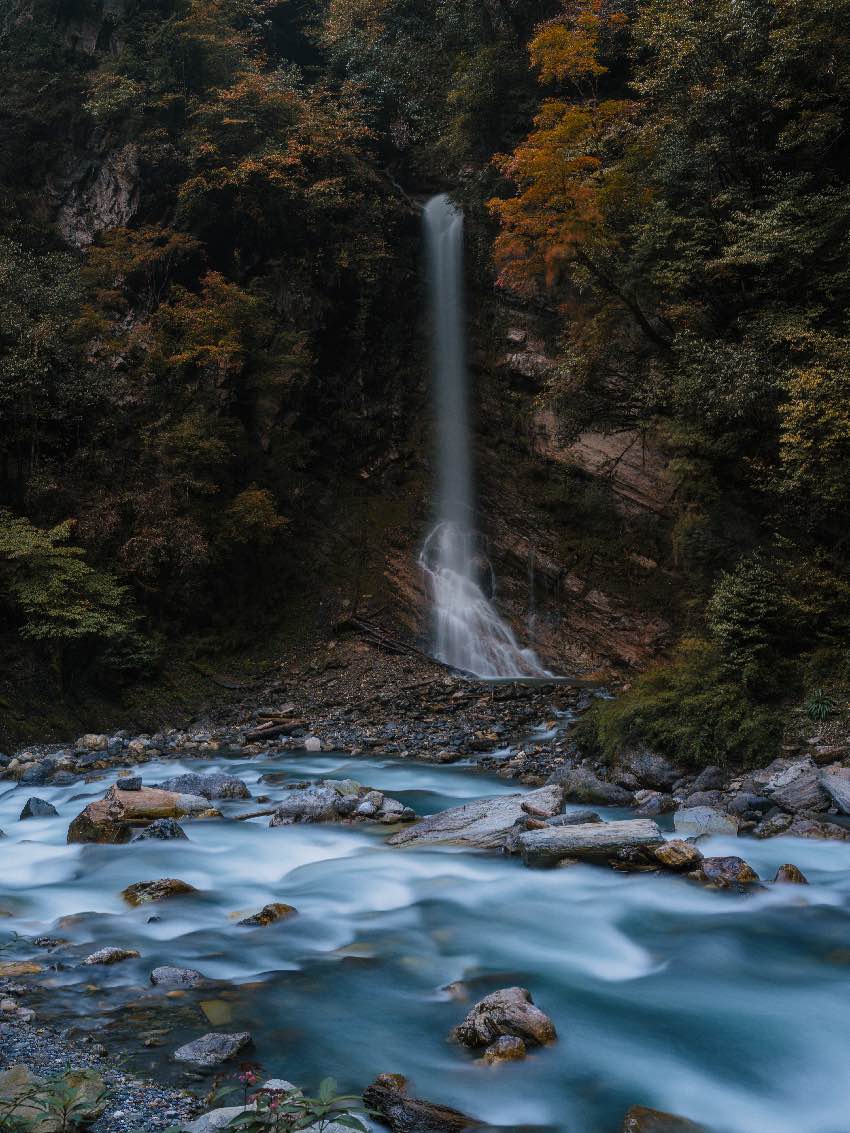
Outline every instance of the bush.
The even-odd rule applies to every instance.
[[[754,766],[769,762],[777,753],[784,725],[778,710],[753,702],[739,682],[730,679],[715,645],[699,638],[684,640],[670,663],[654,667],[639,677],[629,690],[615,700],[597,702],[573,730],[573,738],[583,754],[612,761],[623,748],[641,742],[681,764],[693,766],[721,765]]]

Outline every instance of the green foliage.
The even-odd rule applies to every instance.
[[[7,510],[0,510],[0,596],[15,617],[20,619],[22,635],[35,640],[58,644],[74,643],[89,639],[105,642],[119,641],[132,634],[134,618],[127,608],[127,592],[112,575],[95,569],[85,562],[82,548],[69,545],[72,529],[70,521],[46,531],[35,527],[25,518],[15,516]]]
[[[6,1133],[39,1133],[47,1128],[56,1133],[75,1133],[87,1126],[103,1111],[107,1093],[100,1075],[92,1071],[71,1071],[43,1080],[35,1078],[25,1071],[21,1075],[16,1067],[7,1074],[13,1076],[18,1075],[18,1081],[7,1083],[8,1096],[0,1099],[0,1128]]]
[[[707,620],[713,638],[719,648],[725,670],[751,692],[765,697],[783,692],[783,671],[782,658],[796,638],[800,628],[780,574],[774,566],[756,555],[739,560],[733,571],[722,574],[707,607]]]
[[[811,695],[804,704],[804,710],[811,721],[822,722],[829,718],[835,710],[837,701],[821,687],[815,689]]]
[[[571,735],[584,753],[612,761],[623,748],[640,741],[686,766],[728,765],[733,766],[753,766],[766,763],[776,756],[782,736],[782,719],[774,706],[766,707],[749,696],[739,680],[732,679],[716,646],[702,639],[685,639],[669,664],[657,664],[635,680],[630,689],[615,699],[598,701],[581,719]]]
[[[226,1128],[243,1133],[288,1133],[311,1128],[321,1131],[331,1124],[336,1124],[365,1133],[368,1127],[356,1114],[355,1110],[363,1110],[357,1095],[337,1095],[337,1082],[332,1077],[321,1080],[316,1097],[307,1096],[298,1090],[283,1096],[260,1090],[253,1095],[255,1108],[238,1115],[231,1120]]]

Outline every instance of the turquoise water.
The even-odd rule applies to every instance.
[[[52,954],[21,943],[13,955],[63,965],[40,975],[52,988],[36,1005],[41,1018],[56,1012],[101,1032],[107,1044],[129,1041],[132,1067],[180,1082],[185,1079],[168,1055],[184,1041],[212,1029],[252,1031],[256,1058],[269,1073],[309,1085],[330,1073],[347,1089],[360,1089],[380,1071],[405,1073],[421,1096],[457,1106],[498,1126],[541,1126],[566,1133],[616,1133],[626,1107],[637,1102],[688,1115],[719,1133],[847,1133],[850,1128],[850,846],[838,843],[711,839],[704,852],[743,854],[765,879],[787,860],[798,865],[813,883],[808,887],[780,886],[743,897],[708,891],[676,878],[626,875],[588,865],[548,872],[529,871],[513,859],[446,848],[390,850],[383,827],[300,826],[268,829],[268,820],[184,822],[190,841],[113,846],[66,846],[67,822],[92,798],[100,797],[114,774],[93,783],[32,791],[58,806],[59,819],[15,821],[30,789],[11,789],[0,797],[0,906],[14,915],[0,922],[0,932],[64,937],[70,947]],[[423,813],[518,787],[463,766],[437,767],[379,758],[304,755],[264,761],[148,764],[141,769],[148,784],[184,770],[221,769],[241,776],[256,794],[279,795],[282,787],[258,782],[265,772],[283,772],[293,780],[352,777],[388,792]],[[560,1042],[519,1064],[485,1068],[445,1039],[471,1003],[489,990],[516,983],[526,986],[559,1028]],[[197,895],[131,911],[119,894],[132,881],[177,876],[199,888]],[[148,972],[163,963],[196,967],[221,984],[177,998],[149,986]],[[258,930],[239,928],[233,920],[273,900],[296,905],[300,917]],[[108,944],[137,948],[143,957],[109,968],[76,967],[70,962]],[[231,1018],[218,1028],[210,1025],[199,1006],[213,999]],[[463,980],[470,998],[464,1004],[441,988]],[[222,804],[228,815],[254,807],[245,801]]]

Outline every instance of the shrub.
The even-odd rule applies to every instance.
[[[782,733],[782,720],[777,710],[754,702],[740,683],[730,679],[715,645],[702,639],[689,639],[682,642],[670,663],[655,666],[637,678],[631,688],[615,700],[597,702],[573,730],[573,737],[582,753],[611,761],[623,748],[640,741],[683,765],[756,765],[768,762],[776,755]]]

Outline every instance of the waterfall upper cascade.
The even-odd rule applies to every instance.
[[[432,368],[437,430],[437,459],[436,524],[426,540],[419,559],[429,585],[433,612],[433,651],[437,660],[482,678],[544,677],[550,675],[541,665],[533,651],[521,647],[510,627],[503,621],[481,584],[482,567],[475,530],[463,308],[463,216],[445,193],[431,198],[424,210],[429,299],[432,317]]]

